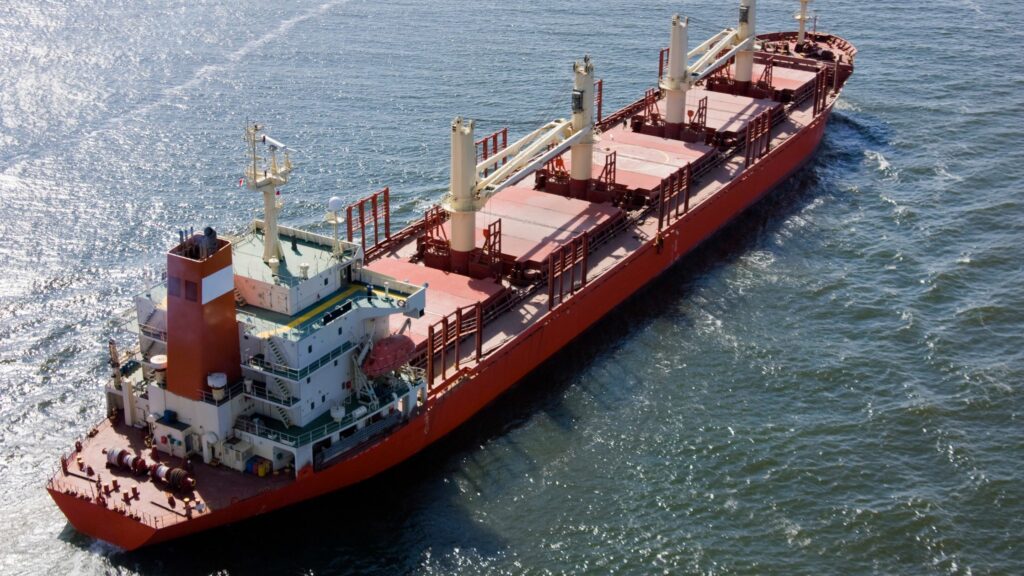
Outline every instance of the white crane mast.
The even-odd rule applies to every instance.
[[[451,169],[450,190],[448,196],[448,208],[451,213],[451,247],[453,264],[457,272],[464,272],[469,260],[469,254],[475,247],[475,218],[477,207],[474,201],[477,179],[476,156],[474,136],[474,122],[457,117],[451,124]]]
[[[442,201],[442,207],[451,214],[451,235],[450,244],[453,270],[464,273],[468,267],[469,255],[475,248],[476,211],[482,209],[488,199],[505,187],[516,183],[529,173],[569,149],[572,155],[572,168],[571,179],[588,186],[591,174],[593,140],[594,68],[588,56],[583,61],[574,63],[573,118],[550,121],[477,165],[473,121],[458,117],[451,124],[451,175],[449,191]]]
[[[753,40],[756,35],[756,0],[740,0],[740,7],[737,45],[745,43],[745,47],[736,54],[735,79],[738,83],[748,84],[752,81],[753,59]]]
[[[687,47],[688,43],[688,26],[689,18],[683,19],[676,13],[671,21],[668,73],[660,82],[660,87],[666,96],[666,118],[667,136],[672,137],[677,136],[685,119],[686,94],[691,84],[688,63],[689,55]]]
[[[807,14],[807,10],[810,0],[800,0],[801,7],[800,12],[797,17],[799,29],[798,30],[797,45],[802,44],[805,40],[806,26],[806,22],[808,18]]]
[[[571,166],[570,171],[570,192],[573,197],[582,197],[586,194],[592,174],[593,152],[593,138],[592,133],[594,109],[594,67],[588,55],[580,62],[573,62],[574,84],[572,107],[572,132],[577,133],[586,133],[570,149]]]

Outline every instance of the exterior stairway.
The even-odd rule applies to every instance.
[[[156,316],[160,309],[154,306],[144,321],[139,324],[139,332],[141,336],[145,336],[149,341],[144,347],[140,347],[141,351],[141,355],[144,360],[148,360],[152,355],[153,350],[160,342],[147,333],[146,335],[146,331],[151,331],[151,325],[152,319]]]
[[[292,395],[286,384],[273,374],[268,372],[267,374],[268,378],[267,384],[268,392],[273,394],[285,401],[291,400]],[[271,351],[274,364],[285,366],[289,365],[283,360],[283,355],[272,338],[266,341]],[[289,426],[293,426],[294,422],[288,413],[288,410],[280,406],[274,405],[274,411],[282,422]]]

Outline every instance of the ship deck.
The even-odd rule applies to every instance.
[[[410,319],[404,316],[392,317],[390,326],[393,331],[401,330],[407,321],[411,322],[405,332],[418,347],[426,342],[428,334],[428,326],[453,313],[456,308],[463,308],[479,302],[485,303],[490,302],[505,292],[506,287],[490,278],[476,279],[431,268],[409,261],[410,250],[407,245],[400,255],[382,258],[367,265],[367,269],[418,285],[428,284],[425,312],[424,316],[418,319]]]
[[[476,298],[481,302],[504,286],[491,279],[475,280],[457,274],[444,272],[410,261],[416,242],[411,239],[407,244],[397,247],[369,265],[371,269],[413,279],[432,277],[428,293],[428,315],[411,323],[417,343],[425,341],[428,326],[453,313],[457,307],[473,303],[474,294],[466,289],[469,285],[488,288]],[[596,150],[615,142],[645,166],[657,166],[657,172],[646,177],[661,181],[655,174],[667,174],[695,158],[712,152],[707,146],[636,133],[623,126],[604,133],[595,149],[594,174],[604,165]],[[483,359],[514,339],[543,318],[548,310],[548,293],[544,290],[537,290],[522,299],[511,309],[486,324],[483,331]],[[656,214],[633,222],[591,253],[588,259],[588,279],[596,279],[614,268],[658,233],[658,218]],[[690,210],[694,210],[741,174],[746,168],[741,154],[721,162],[702,176],[691,191]],[[771,146],[776,147],[795,135],[814,119],[810,101],[790,111],[784,120],[773,128]],[[435,356],[435,373],[453,373],[456,363],[462,368],[471,368],[476,365],[474,338],[466,338],[457,348],[457,353],[448,352],[443,368],[439,356]],[[737,102],[732,122],[740,129],[758,113],[778,104],[770,101],[753,102],[744,107],[736,100],[744,97],[729,96],[729,101]],[[551,230],[534,225],[513,228],[521,235],[516,241],[525,243],[533,241],[536,252],[551,241]],[[561,196],[530,190],[531,194],[547,196],[556,205],[567,200]],[[617,181],[634,178],[619,168]],[[611,206],[575,200],[591,207]],[[392,329],[398,329],[402,321],[396,319]]]
[[[556,249],[575,237],[585,232],[594,234],[622,215],[622,210],[609,204],[598,204],[547,193],[522,185],[508,186],[492,197],[476,217],[476,246],[482,246],[485,240],[484,230],[497,220],[501,220],[501,251],[503,256],[537,268]],[[450,236],[450,222],[445,222],[445,233]]]
[[[778,90],[790,90],[794,92],[798,92],[814,82],[815,77],[815,73],[811,71],[798,69],[780,65],[772,67],[772,87]],[[764,72],[766,66],[764,64],[756,63],[753,65],[752,78],[761,78]],[[730,66],[730,72],[735,76],[735,64]],[[796,44],[792,42],[791,46]]]
[[[263,262],[263,230],[254,229],[240,236],[232,237],[232,263],[235,274],[270,284],[281,283],[288,285],[303,281],[300,265],[309,264],[308,276],[313,276],[335,264],[331,247],[303,238],[298,234],[290,234],[285,229],[279,232],[280,243],[282,252],[277,275],[273,275],[270,268]]]
[[[321,328],[325,316],[338,308],[347,304],[357,307],[384,305],[386,298],[402,298],[408,296],[395,290],[385,290],[381,287],[373,286],[374,299],[366,299],[368,285],[358,282],[353,282],[347,286],[330,294],[293,316],[247,304],[236,307],[236,316],[239,321],[251,325],[260,338],[272,336],[299,339]]]
[[[697,164],[713,153],[714,149],[701,143],[692,143],[635,132],[625,125],[619,125],[599,135],[596,139],[593,156],[592,177],[596,179],[601,176],[607,157],[614,153],[616,157],[616,182],[626,186],[629,190],[649,191],[658,187],[662,180],[688,164]],[[563,157],[567,169],[571,168],[571,157],[566,153]]]
[[[292,482],[293,478],[288,474],[277,474],[264,477],[240,473],[227,467],[207,465],[201,462],[201,458],[192,458],[192,475],[196,481],[195,489],[187,492],[175,491],[154,481],[144,474],[140,475],[118,468],[107,468],[107,456],[103,451],[109,447],[127,448],[152,464],[156,451],[145,447],[142,430],[129,427],[122,423],[115,425],[108,419],[102,421],[84,440],[81,452],[69,454],[67,474],[59,468],[52,478],[52,486],[58,491],[90,497],[95,503],[97,494],[105,494],[105,507],[118,510],[149,526],[162,527],[188,520],[189,516],[184,509],[184,498],[188,498],[193,506],[192,517],[197,517],[229,506],[234,503],[265,491],[278,489]],[[184,466],[182,459],[160,454],[158,460],[172,467]],[[123,496],[132,494],[133,489],[138,489],[138,496],[125,501]],[[120,486],[116,491],[111,488],[115,479]],[[87,474],[90,467],[93,475]]]

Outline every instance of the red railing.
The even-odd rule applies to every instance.
[[[550,254],[547,259],[548,301],[549,310],[560,304],[569,296],[586,286],[589,249],[589,234],[585,232],[574,238]],[[576,281],[576,268],[580,269],[578,287]],[[566,286],[566,278],[568,274],[568,286]]]
[[[354,213],[358,212],[358,232],[365,262],[369,262],[383,252],[385,247],[391,244],[390,223],[390,189],[386,187],[379,191],[350,205],[346,208],[347,240],[353,242],[356,231]],[[368,244],[367,218],[368,214],[372,219],[372,232],[373,242],[368,253]],[[383,219],[383,242],[381,238],[381,219]]]
[[[597,180],[608,190],[612,189],[616,182],[617,168],[617,151],[612,151],[611,153],[605,156],[605,164]]]
[[[745,156],[745,166],[750,166],[770,150],[771,131],[772,123],[771,119],[772,113],[772,109],[768,109],[757,116],[747,124],[746,131]]]
[[[663,78],[668,65],[668,63],[670,52],[670,47],[665,47],[660,50],[659,55],[659,60],[658,79],[659,81]]]
[[[703,132],[706,128],[707,111],[708,103],[708,97],[704,96],[698,103],[698,106],[695,114],[690,117],[690,129]]]
[[[691,163],[687,164],[661,181],[659,199],[659,231],[672,220],[680,218],[680,205],[684,214],[688,212],[692,177]]]
[[[478,163],[482,162],[506,149],[508,144],[508,131],[507,127],[499,130],[475,142]],[[490,170],[485,168],[483,175],[485,178]],[[507,163],[507,158],[503,158],[501,164]]]
[[[605,131],[628,119],[637,114],[641,113],[647,105],[647,96],[644,97],[617,111],[608,117],[601,120],[597,123],[596,127],[598,131]]]
[[[660,110],[658,106],[658,100],[660,97],[660,91],[651,87],[645,93],[644,102],[645,100],[644,113],[648,122],[655,123],[660,119]]]
[[[502,220],[499,218],[488,225],[484,231],[485,241],[482,251],[487,257],[489,261],[488,263],[492,264],[500,261],[501,257],[502,243]]]
[[[763,65],[763,71],[757,83],[757,85],[769,91],[773,89],[773,78],[774,56],[769,56]]]
[[[817,70],[814,82],[814,104],[813,113],[815,117],[826,108],[829,85],[828,78],[828,70],[822,67]]]
[[[482,356],[483,332],[483,309],[481,303],[478,302],[472,305],[461,307],[428,327],[426,358],[426,377],[428,385],[428,395],[436,396],[466,374],[462,367],[461,342],[469,336],[474,336],[474,360],[479,362]],[[453,363],[454,374],[449,378],[448,374],[449,354],[454,354]],[[440,376],[441,382],[435,386],[434,381],[436,376]],[[435,364],[435,359],[438,355],[439,369]]]

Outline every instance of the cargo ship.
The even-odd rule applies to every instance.
[[[589,56],[574,62],[569,114],[511,142],[506,128],[478,139],[472,119],[456,118],[451,125],[451,181],[445,197],[404,229],[392,231],[389,188],[350,204],[335,196],[327,202],[330,236],[280,225],[281,191],[293,169],[291,151],[256,124],[246,127],[247,159],[241,183],[263,198],[263,217],[238,234],[221,236],[212,228],[180,231],[167,252],[165,278],[133,298],[128,337],[109,341],[110,378],[104,385],[107,415],[63,453],[45,487],[76,530],[129,551],[236,522],[363,482],[406,460],[452,431],[799,169],[814,154],[841,89],[853,71],[856,49],[840,37],[808,29],[807,0],[800,1],[797,31],[757,34],[755,0],[740,0],[738,23],[690,49],[688,18],[671,18],[668,45],[658,53],[658,76],[639,99],[607,116],[603,112],[604,87]]]

